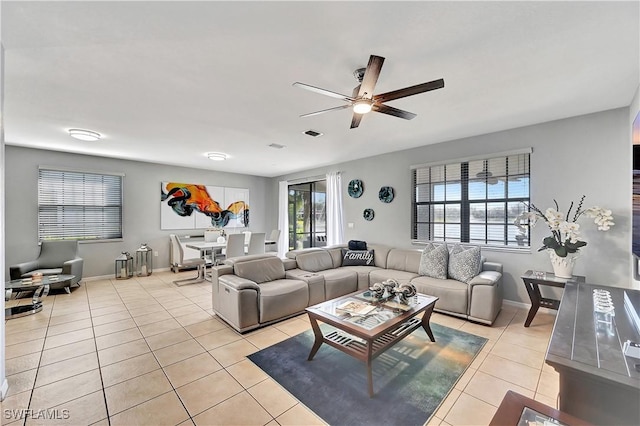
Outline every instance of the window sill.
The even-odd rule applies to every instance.
[[[496,246],[480,244],[472,243],[460,243],[456,242],[436,241],[432,242],[436,244],[448,243],[449,245],[454,244],[460,244],[464,246],[477,246],[481,248],[481,250],[486,251],[507,253],[528,254],[532,253],[531,247],[502,246]],[[418,246],[421,247],[433,241],[431,241],[412,240],[411,244],[414,246]]]

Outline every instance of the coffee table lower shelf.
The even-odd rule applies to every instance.
[[[323,337],[323,342],[328,344],[358,359],[366,361],[368,350],[368,345],[364,342],[357,339],[338,330],[334,330]],[[417,318],[413,318],[404,323],[397,329],[391,332],[386,333],[376,339],[372,343],[372,360],[384,351],[421,326],[421,320]],[[309,361],[313,357],[310,353]]]

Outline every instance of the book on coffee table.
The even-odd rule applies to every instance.
[[[336,307],[336,310],[348,313],[352,315],[360,315],[364,316],[372,312],[376,307],[365,302],[354,300],[348,300]]]

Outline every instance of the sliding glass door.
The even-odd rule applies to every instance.
[[[289,185],[288,207],[289,217],[289,250],[325,246],[326,244],[326,207],[325,203],[326,195],[326,182],[322,179],[321,181],[309,182],[299,184]]]

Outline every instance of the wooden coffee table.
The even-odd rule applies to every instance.
[[[368,296],[368,292],[360,291],[306,308],[316,340],[307,359],[311,361],[323,343],[327,344],[365,363],[367,370],[368,388],[369,396],[373,397],[372,360],[420,327],[424,329],[431,341],[435,341],[429,322],[436,302],[439,298],[431,296],[420,294],[410,300],[408,306],[403,306],[395,301],[378,302],[373,298]],[[350,300],[363,303],[373,304],[377,306],[375,310],[364,316],[348,314],[337,308]],[[318,321],[333,326],[332,330],[325,335],[319,327]],[[422,318],[417,316],[423,312]]]

